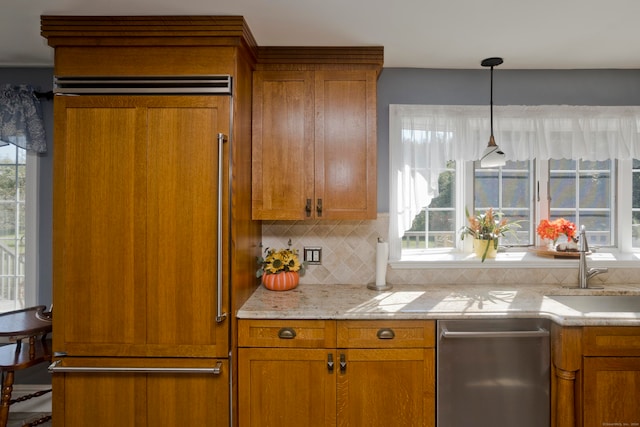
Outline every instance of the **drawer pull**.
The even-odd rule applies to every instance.
[[[378,330],[377,335],[378,339],[391,339],[395,338],[395,334],[393,330],[388,328],[383,328]]]
[[[327,366],[328,368],[329,373],[332,373],[334,369],[334,365],[333,354],[329,353],[328,356]]]
[[[294,329],[286,327],[285,328],[281,328],[278,333],[278,337],[281,339],[293,339],[296,337],[296,333]]]

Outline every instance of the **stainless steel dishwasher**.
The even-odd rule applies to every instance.
[[[437,427],[550,427],[550,362],[549,321],[545,319],[472,319],[468,320],[438,320],[437,367]]]

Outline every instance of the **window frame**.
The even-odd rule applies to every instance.
[[[40,188],[39,184],[40,180],[40,157],[35,153],[28,150],[26,154],[25,217],[25,268],[24,301],[25,307],[35,306],[38,299],[38,288],[37,284],[38,275],[37,271],[38,265],[38,249],[39,223],[39,210],[40,199],[39,195]]]

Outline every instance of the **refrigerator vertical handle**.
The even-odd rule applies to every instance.
[[[227,315],[223,310],[222,302],[223,290],[223,264],[222,260],[223,244],[223,222],[222,218],[223,208],[223,195],[224,163],[223,159],[224,145],[228,138],[222,133],[218,133],[218,201],[217,238],[217,266],[216,270],[217,274],[217,293],[216,322],[221,323],[224,321]]]

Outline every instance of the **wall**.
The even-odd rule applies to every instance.
[[[389,196],[388,179],[388,120],[389,104],[441,104],[488,105],[489,98],[489,71],[478,66],[478,70],[445,70],[384,68],[378,83],[378,207],[379,217],[377,221],[295,222],[265,222],[263,228],[263,246],[268,247],[285,247],[290,237],[295,248],[319,245],[324,249],[324,265],[309,267],[308,275],[302,278],[302,283],[366,283],[374,281],[375,244],[378,236],[387,236]],[[640,70],[510,70],[502,67],[494,68],[494,101],[496,105],[509,104],[541,105],[546,104],[607,105],[640,105]],[[52,102],[43,102],[47,137],[50,149],[40,160],[40,238],[38,279],[40,286],[37,302],[44,304],[51,303],[51,262],[52,138]],[[406,270],[389,272],[389,278],[396,283],[448,283],[468,280],[513,280],[513,276],[494,270],[489,273],[472,275],[470,279],[462,271]],[[53,70],[48,68],[0,68],[0,83],[29,83],[45,91],[52,88]],[[532,272],[521,268],[521,280],[531,280],[560,282],[572,280],[571,271]],[[618,274],[610,274],[611,280],[624,280],[628,275],[623,271]]]

